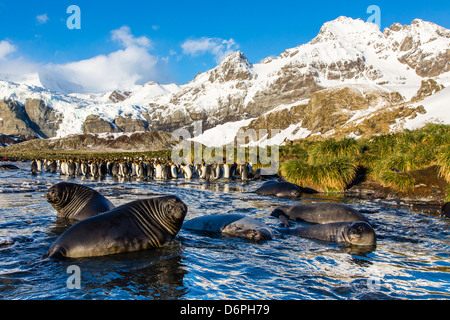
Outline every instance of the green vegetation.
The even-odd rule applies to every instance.
[[[292,145],[280,147],[279,154],[280,165],[278,174],[288,181],[303,187],[308,187],[324,192],[339,192],[345,190],[357,181],[366,180],[374,181],[383,187],[388,187],[396,191],[407,192],[413,189],[418,183],[413,173],[435,165],[434,176],[444,182],[444,186],[447,196],[446,200],[450,202],[450,125],[429,124],[422,128],[417,130],[406,130],[398,133],[374,136],[369,139],[358,139],[346,138],[338,140],[332,138],[324,140],[299,140]],[[91,152],[71,150],[65,151],[37,150],[21,150],[16,148],[11,152],[0,151],[0,157],[13,157],[22,159],[45,158],[49,159],[58,158],[80,158],[89,159],[100,158],[147,157],[151,158],[155,157],[169,159],[172,154],[172,150],[146,152]],[[204,155],[215,156],[215,149],[207,149],[203,146],[197,151],[192,144],[191,155],[192,159],[197,159],[194,152],[199,151]],[[255,164],[253,159],[249,159],[249,149],[246,147],[244,158],[252,162],[255,169],[267,165],[267,161],[260,163],[261,158]],[[233,148],[234,160],[237,160],[238,150]],[[269,159],[272,151],[270,148],[265,153]],[[227,149],[223,147],[223,158],[227,153]]]
[[[424,127],[415,131],[406,130],[399,133],[375,136],[370,139],[364,139],[358,140],[346,138],[341,140],[329,139],[322,141],[301,141],[291,146],[280,147],[280,174],[287,180],[300,186],[314,188],[320,191],[344,191],[355,179],[363,171],[366,179],[370,179],[385,187],[389,187],[398,191],[407,191],[414,187],[415,183],[414,179],[409,172],[426,168],[433,165],[439,166],[439,175],[450,184],[450,125],[429,124]],[[447,188],[448,199],[450,199],[450,187]]]

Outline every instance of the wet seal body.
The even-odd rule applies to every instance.
[[[237,214],[224,214],[220,215],[211,215],[194,218],[184,222],[183,229],[207,232],[219,233],[225,236],[232,237],[236,237],[255,241],[268,240],[272,239],[273,235],[271,229],[262,222],[253,218]]]
[[[268,196],[287,197],[300,197],[302,192],[300,188],[294,184],[287,182],[271,181],[267,181],[260,187],[252,192],[262,195]]]
[[[444,217],[450,218],[450,202],[448,202],[444,204],[441,211],[441,216]]]
[[[109,211],[116,207],[106,198],[96,191],[86,186],[78,184],[65,182],[61,182],[49,188],[46,194],[46,199],[53,207],[57,212],[57,216],[77,220],[83,220],[101,213]]]
[[[176,236],[180,229],[187,211],[187,207],[177,196],[164,196],[155,198],[134,201],[97,216],[79,222],[68,229],[57,239],[43,258],[51,257],[56,258],[74,258],[100,256],[112,254],[142,250],[159,247]]]
[[[20,170],[20,168],[14,165],[10,164],[6,164],[4,165],[0,165],[0,170]]]
[[[281,230],[280,231],[284,233],[306,238],[314,239],[327,242],[332,242],[350,245],[361,246],[374,246],[376,243],[376,237],[375,232],[368,222],[358,221],[356,222],[339,222],[323,224],[320,224]]]
[[[365,216],[358,211],[346,205],[333,203],[311,203],[307,204],[302,204],[289,207],[280,207],[275,209],[270,215],[281,219],[283,216],[292,221],[299,221],[319,224],[339,222],[350,222],[361,221],[368,222]]]

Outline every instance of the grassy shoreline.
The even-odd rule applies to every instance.
[[[422,128],[413,131],[407,130],[398,133],[378,136],[359,140],[348,138],[340,140],[329,139],[322,141],[300,141],[290,146],[282,147],[280,151],[280,175],[288,181],[303,187],[309,187],[322,192],[343,192],[358,179],[372,180],[381,186],[399,192],[410,193],[418,188],[419,178],[427,168],[436,168],[437,172],[433,175],[432,170],[428,170],[429,180],[443,180],[447,184],[446,191],[446,201],[450,200],[450,139],[450,125],[429,124]]]
[[[398,133],[376,136],[369,139],[361,139],[345,138],[341,140],[330,139],[322,140],[302,140],[296,141],[291,145],[281,146],[279,150],[279,166],[278,175],[287,181],[302,187],[326,193],[335,192],[343,192],[362,181],[370,181],[382,188],[388,188],[394,192],[411,194],[421,186],[439,184],[446,202],[450,200],[450,125],[429,124],[422,128],[415,130],[405,130]],[[171,150],[137,152],[85,150],[67,150],[63,151],[43,150],[16,150],[9,152],[7,148],[0,151],[0,157],[12,157],[22,159],[45,158],[49,159],[60,158],[108,159],[145,157],[170,159]],[[262,167],[261,163],[255,163],[254,168]]]

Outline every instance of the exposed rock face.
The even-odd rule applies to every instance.
[[[6,100],[0,101],[0,118],[2,119],[0,122],[0,133],[26,139],[44,138],[55,137],[62,120],[62,115],[58,114],[55,110],[46,106],[42,100],[36,99],[27,99],[25,105],[23,105],[18,102],[10,100]]]
[[[317,84],[313,72],[307,72],[306,74],[301,71],[302,66],[289,65],[282,68],[279,72],[279,77],[268,86],[265,90],[256,92],[251,102],[245,107],[249,117],[256,117],[274,108],[274,106],[278,106],[284,104],[291,104],[297,101],[309,98],[312,93],[324,88]]]
[[[449,47],[450,35],[450,30],[444,28],[430,22],[426,22],[416,18],[411,24],[403,26],[397,23],[393,25],[388,29],[385,29],[384,34],[390,41],[393,47],[398,53],[398,60],[415,70],[418,75],[422,77],[433,77],[444,73],[450,70],[450,51]]]
[[[427,79],[429,80],[422,80],[420,89],[419,89],[417,93],[412,99],[413,101],[415,100],[419,100],[426,97],[434,94],[443,89],[444,87],[443,85],[439,85],[436,81],[432,79]]]
[[[42,150],[42,152],[55,151],[66,151],[87,152],[94,150],[100,152],[135,152],[165,150],[171,149],[171,135],[164,132],[144,132],[129,134],[123,134],[117,137],[108,135],[100,137],[96,134],[71,135],[65,138],[55,139],[36,139],[13,145],[7,147],[4,151],[11,152],[21,152],[25,153],[28,151]]]
[[[107,133],[120,132],[120,130],[112,123],[104,119],[97,115],[89,115],[86,119],[83,125],[83,132],[84,134],[95,133]]]
[[[307,113],[314,113],[317,117],[308,116],[304,121],[316,133],[326,128],[331,130],[352,118],[342,112],[334,119],[330,115],[342,109],[352,112],[373,107],[378,98],[366,93],[362,96],[355,93],[343,91],[337,94],[327,93],[327,101],[316,102],[325,98],[314,94],[323,90],[348,84],[372,85],[417,85],[419,77],[443,74],[449,67],[449,58],[450,31],[431,23],[415,19],[411,25],[403,26],[396,23],[382,33],[375,24],[371,24],[358,19],[340,17],[324,24],[316,37],[306,44],[286,50],[276,58],[267,58],[256,64],[249,63],[243,53],[238,51],[225,58],[217,67],[196,76],[196,78],[166,100],[162,99],[153,103],[159,107],[149,110],[148,120],[155,122],[158,129],[165,130],[172,130],[178,126],[189,126],[194,121],[202,121],[205,129],[230,121],[235,121],[258,117],[280,106],[297,104],[306,99],[311,99]],[[390,106],[404,101],[400,94],[393,92],[391,96],[382,96]],[[276,113],[269,116],[274,119]],[[411,68],[415,71],[416,75],[411,72]]]
[[[45,105],[44,101],[37,99],[27,99],[25,105],[25,110],[28,116],[31,121],[31,128],[43,138],[48,138],[55,137],[62,121],[62,115],[57,113],[55,110]]]
[[[23,139],[18,138],[3,134],[0,134],[0,147],[4,147],[18,143],[20,143],[24,141]]]
[[[415,107],[413,107],[406,105],[393,106],[395,107],[381,109],[368,115],[360,121],[355,121],[358,123],[349,123],[345,126],[338,128],[335,132],[335,137],[345,137],[353,133],[355,136],[359,136],[363,138],[369,138],[375,135],[388,134],[406,119],[413,119],[420,114],[424,114],[427,112],[422,105]]]
[[[183,127],[192,123],[192,119],[197,117],[192,117],[187,113],[181,110],[178,110],[168,114],[165,108],[161,106],[155,106],[152,108],[152,112],[144,113],[143,116],[148,122],[152,124],[152,129],[159,131],[171,132],[179,128]],[[199,117],[203,120],[203,114]]]
[[[272,129],[278,129],[283,130],[287,128],[292,124],[301,122],[306,116],[306,110],[308,106],[306,103],[302,105],[296,106],[290,108],[286,108],[278,111],[274,111],[261,116],[251,122],[244,130],[251,128],[256,130],[263,129],[269,130]]]
[[[252,71],[252,67],[245,56],[241,51],[237,51],[228,57],[216,68],[211,71],[209,75],[209,82],[225,82],[238,80],[251,80],[255,77],[255,73]]]
[[[263,115],[252,121],[247,128],[260,129],[285,129],[291,125],[301,123],[302,127],[310,131],[312,135],[319,133],[324,134],[331,131],[336,133],[345,131],[348,134],[352,133],[349,128],[355,131],[355,127],[344,127],[359,111],[373,108],[378,110],[374,114],[380,114],[387,115],[382,112],[388,107],[403,102],[403,98],[398,92],[385,90],[381,88],[366,86],[340,86],[340,87],[325,89],[312,93],[308,103],[289,108],[285,108],[279,111],[273,111]],[[375,127],[384,123],[381,119],[377,118],[378,123]],[[391,123],[385,120],[388,131]],[[403,107],[406,110],[413,112],[408,108]],[[395,122],[396,116],[391,118]],[[404,116],[412,115],[410,113]]]
[[[113,91],[109,97],[109,101],[110,100],[115,103],[123,101],[132,93],[127,91],[122,91],[116,90],[114,91]]]
[[[23,105],[15,101],[9,100],[2,100],[0,103],[0,132],[4,134],[23,138],[24,139],[32,139],[39,138],[37,134],[31,127],[31,121],[28,116]]]
[[[119,116],[115,118],[113,122],[110,122],[104,119],[97,115],[89,115],[86,119],[83,125],[83,130],[84,134],[110,133],[127,132],[125,133],[135,132],[150,131],[149,123],[145,120],[128,117]]]
[[[115,118],[114,122],[120,131],[125,132],[149,131],[149,124],[147,121],[140,119],[134,119],[130,117],[125,117],[119,116]]]

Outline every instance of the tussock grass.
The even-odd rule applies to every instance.
[[[383,186],[392,188],[398,191],[405,191],[414,188],[414,179],[406,173],[415,170],[423,169],[436,164],[439,168],[439,175],[450,184],[450,125],[429,124],[420,129],[414,130],[405,130],[401,132],[377,136],[367,139],[357,140],[348,138],[340,140],[330,139],[322,141],[302,141],[292,146],[283,147],[280,153],[281,157],[281,164],[280,173],[287,180],[293,183],[325,191],[330,190],[344,190],[353,182],[356,177],[358,167],[364,168],[367,177],[374,180]],[[447,200],[450,200],[450,186],[447,190]]]
[[[325,159],[325,163],[329,159],[338,159],[344,157],[353,158],[358,157],[361,153],[361,147],[355,139],[350,138],[346,138],[337,142],[335,139],[330,139],[323,141],[318,142],[314,144],[308,149],[310,149],[309,158],[310,156],[309,162],[312,163],[316,162],[320,159]]]
[[[439,172],[440,176],[444,178],[446,181],[450,183],[450,145],[446,145],[448,146],[443,146],[439,151],[436,156],[436,161],[438,166],[440,167]]]
[[[285,179],[287,181],[303,187],[309,187],[323,191],[342,191],[355,177],[357,170],[356,164],[347,158],[340,158],[333,161],[316,165],[311,165],[300,160],[290,160],[281,164],[281,173]]]

